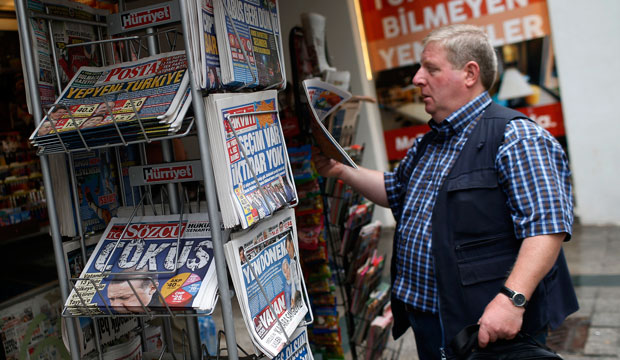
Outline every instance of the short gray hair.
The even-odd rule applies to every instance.
[[[478,27],[472,25],[458,24],[444,27],[434,30],[425,37],[423,43],[424,47],[430,43],[438,43],[447,51],[447,59],[455,68],[460,69],[464,67],[467,62],[474,61],[480,66],[480,76],[482,85],[488,90],[492,87],[496,79],[498,62],[496,53],[486,33]]]

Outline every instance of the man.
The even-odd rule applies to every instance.
[[[157,288],[159,284],[157,280],[151,281],[150,279],[141,277],[132,279],[132,275],[120,276],[111,280],[108,285],[107,290],[107,295],[109,303],[113,310],[119,313],[136,313],[145,312],[143,306],[148,308],[161,305],[156,296]]]
[[[293,284],[291,278],[289,260],[284,259],[281,266],[282,272],[285,277],[284,291],[284,295],[285,299],[286,309],[290,311],[293,305],[292,300],[293,288]]]
[[[290,267],[292,290],[292,300],[290,301],[294,307],[298,299],[301,299],[301,284],[298,270],[298,266],[297,258],[295,252],[295,248],[292,235],[290,233],[286,235],[285,245],[290,259]]]
[[[550,134],[519,113],[492,103],[488,93],[496,77],[497,58],[487,36],[475,26],[454,25],[433,31],[425,38],[420,67],[412,82],[420,88],[426,111],[432,116],[430,132],[416,141],[396,170],[385,174],[364,168],[352,169],[318,154],[315,159],[318,171],[324,176],[338,177],[377,204],[390,207],[397,221],[392,258],[392,306],[395,322],[392,333],[397,339],[409,326],[413,328],[420,359],[437,359],[450,350],[447,345],[464,326],[475,323],[480,324],[478,343],[482,348],[499,339],[512,339],[520,329],[544,341],[547,328],[559,326],[566,316],[579,308],[561,248],[562,242],[570,238],[573,217],[570,177],[566,156],[560,146]]]

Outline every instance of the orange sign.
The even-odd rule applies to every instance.
[[[359,0],[363,18],[366,38],[373,72],[419,63],[422,50],[422,40],[430,31],[443,26],[459,23],[465,23],[483,27],[491,39],[493,46],[498,46],[520,42],[549,35],[550,31],[546,1],[542,0]]]

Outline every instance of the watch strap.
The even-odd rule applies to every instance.
[[[512,301],[515,306],[520,307],[526,307],[529,301],[526,299],[524,295],[509,288],[504,285],[504,286],[501,287],[500,292],[501,293],[505,295]],[[523,303],[521,305],[518,300],[521,296],[522,298]]]

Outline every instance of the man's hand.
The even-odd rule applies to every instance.
[[[499,339],[513,339],[517,334],[521,328],[523,321],[523,316],[525,309],[514,305],[508,297],[502,294],[498,294],[487,306],[482,316],[478,322],[480,326],[478,334],[478,341],[479,347],[483,348],[487,346],[490,342],[494,342]]]
[[[333,177],[340,178],[344,169],[344,165],[339,162],[329,158],[322,154],[319,149],[313,147],[312,152],[312,159],[314,162],[317,172],[323,177]]]

